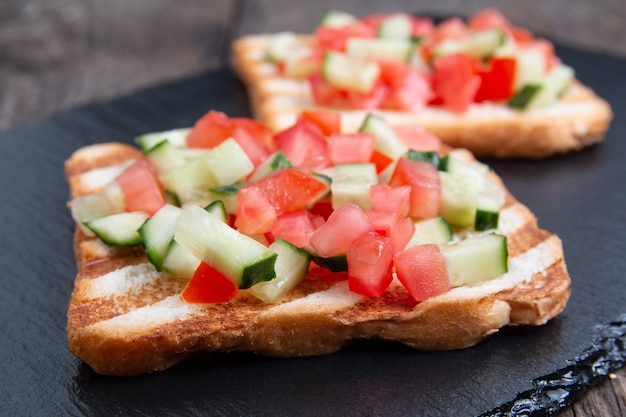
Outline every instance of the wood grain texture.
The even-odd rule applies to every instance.
[[[388,0],[384,2],[372,0],[318,0],[314,1],[268,0],[225,1],[221,0],[107,0],[1,0],[0,8],[0,128],[7,128],[39,119],[58,111],[84,103],[104,100],[148,86],[184,77],[218,67],[225,63],[225,49],[232,35],[291,29],[301,31],[310,31],[325,10],[335,8],[360,14],[387,11],[412,11],[442,15],[467,14],[488,6],[497,6],[515,22],[549,37],[564,45],[626,57],[626,8],[623,0],[555,0],[551,1],[479,0],[468,2],[457,0]],[[626,367],[590,391],[572,406],[558,413],[559,417],[626,415]]]

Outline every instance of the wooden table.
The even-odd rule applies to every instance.
[[[468,14],[488,6],[497,6],[516,23],[549,37],[564,45],[606,53],[626,58],[626,10],[623,0],[563,0],[489,1],[459,2],[451,0],[439,0],[433,3],[425,0],[372,2],[356,0],[322,0],[297,2],[288,0],[132,0],[3,0],[0,5],[0,128],[7,128],[39,119],[64,109],[86,103],[104,100],[167,81],[183,78],[222,66],[227,62],[229,41],[242,34],[287,30],[310,31],[324,11],[333,8],[359,14],[390,11],[410,11],[437,15]],[[558,413],[559,417],[580,416],[616,416],[626,414],[626,368],[622,368],[600,385],[591,389],[582,399]]]

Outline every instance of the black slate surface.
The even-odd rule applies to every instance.
[[[218,109],[232,116],[247,116],[249,112],[245,90],[229,69],[216,71],[114,100],[67,111],[46,120],[0,133],[0,229],[2,238],[0,292],[0,361],[0,415],[100,415],[339,416],[447,416],[502,415],[523,409],[526,415],[543,415],[567,404],[614,369],[624,366],[626,305],[626,197],[624,156],[626,152],[626,62],[605,56],[558,47],[557,53],[577,70],[578,77],[611,102],[616,116],[605,143],[578,153],[537,161],[488,161],[504,179],[513,194],[535,212],[542,227],[561,235],[572,280],[573,295],[564,313],[543,327],[504,330],[474,348],[453,352],[419,352],[397,345],[379,342],[362,342],[333,355],[285,360],[245,354],[222,354],[195,358],[162,373],[129,378],[100,377],[68,352],[65,332],[66,312],[76,270],[72,246],[73,224],[65,205],[69,194],[63,171],[63,162],[77,147],[105,141],[131,142],[140,133],[188,126],[209,109]]]

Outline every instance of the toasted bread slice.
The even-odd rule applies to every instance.
[[[71,352],[86,362],[99,374],[132,375],[166,369],[195,352],[231,351],[248,351],[280,357],[290,357],[326,354],[339,350],[352,339],[377,338],[401,342],[420,350],[451,350],[472,346],[504,326],[519,325],[542,325],[564,309],[570,293],[570,280],[564,260],[561,242],[557,236],[539,228],[532,213],[507,192],[506,203],[500,214],[500,232],[507,236],[509,256],[509,273],[480,285],[456,288],[442,295],[418,303],[395,281],[381,298],[369,298],[349,291],[346,279],[319,269],[312,269],[308,277],[276,304],[265,304],[243,291],[227,304],[191,304],[183,302],[179,296],[186,282],[158,272],[147,260],[141,248],[123,248],[107,246],[96,238],[89,238],[77,228],[74,245],[78,272],[68,312],[67,333]],[[126,162],[140,155],[139,150],[127,145],[111,143],[91,146],[76,151],[65,163],[72,198],[98,191],[117,174]]]
[[[467,148],[478,157],[509,158],[513,157],[542,158],[557,154],[578,150],[602,140],[613,116],[609,104],[598,96],[589,88],[576,81],[566,94],[551,106],[524,111],[513,110],[503,105],[492,103],[474,103],[466,113],[460,114],[431,106],[418,113],[385,110],[380,112],[391,125],[421,125],[439,137],[450,146]],[[286,78],[278,74],[275,65],[264,60],[264,53],[270,35],[249,35],[234,41],[232,49],[232,66],[248,88],[255,117],[277,131],[292,125],[302,109],[319,109],[342,111],[342,128],[348,131],[357,129],[368,112],[348,109],[327,109],[318,107],[313,103],[307,80]],[[311,44],[314,38],[299,34],[298,41],[304,44]]]

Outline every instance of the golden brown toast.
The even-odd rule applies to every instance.
[[[338,350],[351,340],[377,338],[402,342],[417,349],[430,350],[451,350],[472,346],[504,326],[521,325],[542,325],[564,309],[570,293],[570,280],[565,264],[561,242],[557,236],[539,228],[532,213],[507,192],[506,202],[501,212],[499,231],[507,236],[509,259],[509,273],[480,285],[456,288],[442,295],[418,303],[395,281],[381,298],[369,298],[349,291],[346,281],[340,276],[313,268],[308,277],[276,304],[265,304],[243,291],[234,299],[224,304],[187,304],[178,296],[187,282],[156,271],[146,258],[141,248],[122,248],[108,246],[96,238],[90,238],[77,229],[74,243],[78,272],[68,311],[67,335],[71,352],[102,374],[126,376],[166,369],[196,352],[229,351],[249,351],[273,356],[288,357],[327,354]],[[80,148],[67,160],[65,168],[73,198],[101,190],[120,170],[124,163],[140,155],[140,151],[128,145],[109,143]]]
[[[538,158],[578,150],[603,140],[613,115],[609,104],[580,82],[575,82],[566,94],[551,106],[524,111],[519,111],[494,103],[474,103],[466,113],[460,114],[431,106],[418,113],[384,110],[380,111],[389,124],[396,125],[420,125],[438,136],[450,146],[467,148],[478,157],[490,157],[507,158],[513,157]],[[302,109],[325,109],[314,105],[306,79],[289,79],[278,74],[276,66],[264,60],[264,53],[270,35],[249,35],[236,40],[232,47],[232,66],[247,87],[255,117],[277,131],[292,125]],[[360,126],[367,112],[355,110],[327,108],[342,112],[342,129],[353,131]],[[310,44],[315,41],[310,36],[298,35],[298,41],[304,44]]]

